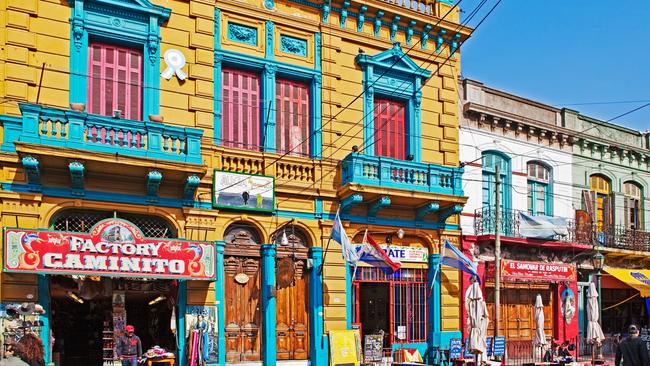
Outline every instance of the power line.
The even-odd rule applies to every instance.
[[[648,106],[650,106],[650,102],[648,102],[638,107],[619,115],[608,120],[605,122],[610,122],[615,120],[619,118],[630,114],[644,108]]]

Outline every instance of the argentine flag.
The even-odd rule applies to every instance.
[[[355,266],[359,259],[355,246],[353,246],[345,231],[338,212],[337,213],[333,225],[331,233],[331,239],[341,244],[342,248],[342,256],[345,261],[350,265]]]
[[[457,248],[445,240],[443,249],[443,253],[441,257],[440,264],[455,268],[473,275],[480,281],[475,264]]]

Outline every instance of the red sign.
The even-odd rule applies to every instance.
[[[215,248],[211,243],[174,240],[145,238],[140,230],[128,221],[117,219],[109,219],[98,222],[89,233],[78,233],[4,228],[4,270],[12,272],[44,273],[78,275],[169,278],[211,280],[215,278]]]
[[[569,281],[574,281],[577,279],[576,268],[574,264],[533,262],[508,260],[501,260],[501,271],[502,279],[508,281]]]

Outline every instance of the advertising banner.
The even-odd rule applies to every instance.
[[[4,255],[3,270],[11,272],[42,273],[77,275],[169,278],[205,280],[213,280],[215,276],[215,246],[207,242],[194,242],[178,240],[145,238],[140,230],[129,221],[118,219],[105,219],[96,224],[89,233],[60,232],[54,231],[4,228]]]
[[[402,263],[406,262],[421,263],[428,263],[428,251],[426,248],[416,247],[411,247],[391,245],[380,245],[381,249],[386,253],[391,260]],[[357,252],[359,252],[362,246],[357,244],[356,247]],[[365,255],[362,255],[360,259],[363,261]]]
[[[256,211],[265,211],[269,212],[274,210],[274,177],[247,174],[227,172],[215,170],[213,181],[213,207],[249,210]]]
[[[528,281],[576,281],[577,275],[575,265],[571,264],[557,263],[548,263],[508,260],[501,260],[501,274],[503,279],[511,281],[519,280]]]

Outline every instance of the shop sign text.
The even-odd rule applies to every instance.
[[[557,263],[548,263],[508,260],[501,260],[501,269],[502,277],[506,280],[552,281],[575,281],[577,277],[575,265],[571,264]]]
[[[380,246],[389,257],[392,260],[398,262],[405,262],[428,263],[428,252],[427,248],[398,246],[380,245]],[[363,245],[355,245],[358,253]],[[365,255],[361,256],[360,260],[364,260]]]

